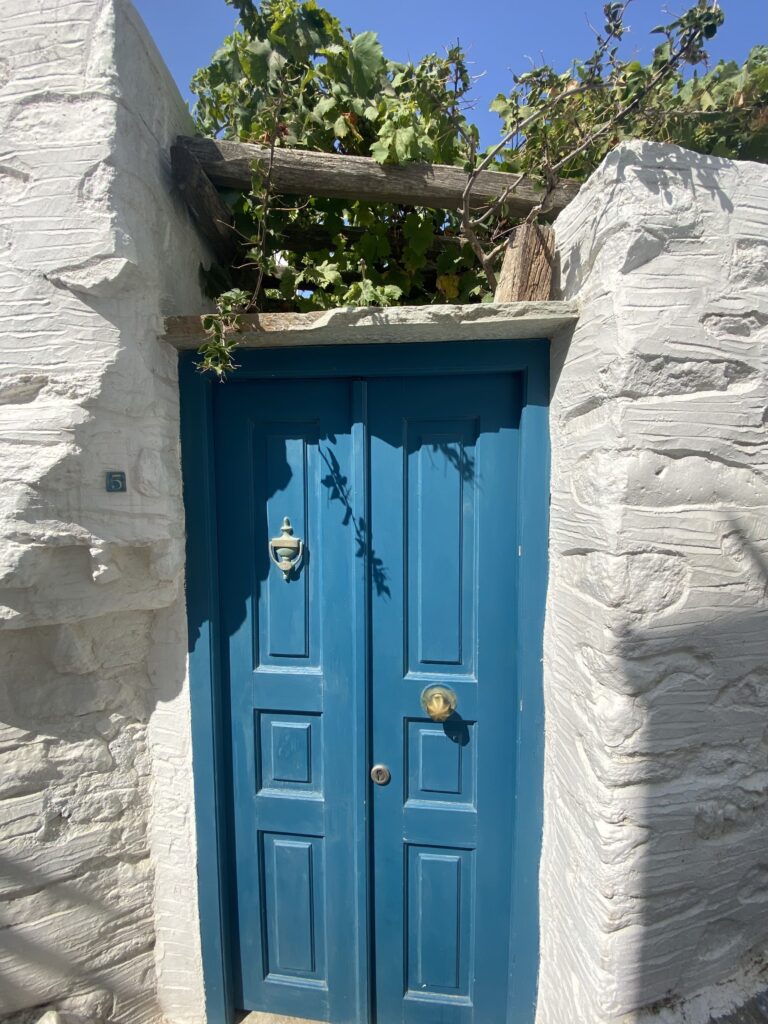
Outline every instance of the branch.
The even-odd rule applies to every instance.
[[[664,77],[675,70],[679,61],[683,58],[688,46],[680,48],[675,54],[671,54],[667,61],[659,70],[644,89],[632,100],[623,107],[608,121],[588,135],[582,143],[575,149],[556,163],[551,169],[552,173],[556,174],[562,167],[588,148],[595,141],[602,135],[619,125],[632,110],[636,108],[645,97],[650,95]]]
[[[585,93],[611,87],[611,81],[602,80],[585,83],[550,96],[540,108],[522,120],[518,119],[497,144],[490,149],[469,175],[463,192],[460,213],[463,231],[481,263],[490,287],[496,289],[496,280],[493,264],[498,254],[499,245],[486,255],[478,237],[477,230],[502,207],[501,196],[482,216],[473,218],[471,210],[471,195],[477,179],[516,136],[522,135],[531,125],[545,117],[549,118],[563,100],[573,98]],[[540,202],[529,210],[525,223],[532,223],[546,209],[558,181],[558,173],[564,166],[591,147],[600,138],[623,122],[670,74],[674,73],[693,47],[701,45],[702,33],[700,29],[683,40],[634,98],[623,105],[604,123],[586,135],[572,151],[552,165],[547,158],[541,172],[547,184]],[[612,41],[620,39],[623,32],[621,20],[629,4],[625,3],[615,27],[610,28],[606,38],[598,36],[598,47],[594,60],[603,60]],[[610,53],[608,57],[611,68],[616,72],[616,64]],[[505,201],[515,186],[511,186],[503,195]],[[717,0],[712,8],[717,11]],[[524,140],[518,149],[525,147]]]

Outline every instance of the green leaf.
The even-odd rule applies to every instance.
[[[349,47],[348,60],[353,89],[360,95],[367,94],[385,73],[386,67],[382,49],[376,34],[372,32],[363,32],[353,37]]]
[[[409,247],[416,255],[422,255],[428,251],[433,241],[434,233],[431,217],[425,217],[413,212],[407,215],[403,224],[403,233],[408,242]]]
[[[326,260],[316,266],[318,284],[326,286],[330,286],[342,283],[342,277],[337,265]]]
[[[339,116],[334,123],[333,128],[334,135],[338,138],[343,138],[347,136],[350,130],[348,122],[343,116]]]
[[[388,159],[390,151],[390,144],[388,140],[380,139],[371,145],[369,152],[371,157],[379,163],[384,164]]]
[[[718,156],[716,157],[730,158],[737,155],[733,150],[726,142],[725,140],[719,140],[710,150],[711,155]]]
[[[705,89],[701,91],[699,99],[702,111],[710,110],[715,106],[715,102],[711,94],[708,90]]]
[[[250,79],[257,84],[265,83],[269,79],[270,61],[274,53],[271,45],[267,40],[254,39],[248,43],[241,52],[240,60]]]
[[[418,149],[415,129],[412,126],[400,129],[396,129],[393,140],[395,153],[398,162],[406,162],[411,159],[416,159],[418,156]]]
[[[325,117],[333,110],[336,105],[336,98],[332,96],[324,96],[315,104],[314,113],[321,118]]]
[[[402,290],[398,285],[388,284],[379,290],[383,297],[387,300],[385,304],[393,304],[399,300],[402,295]]]
[[[357,249],[367,265],[373,265],[378,261],[387,257],[390,251],[390,246],[385,234],[382,232],[369,231],[358,242]]]
[[[241,27],[226,39],[209,65],[193,77],[197,127],[204,136],[247,141],[277,138],[279,144],[320,152],[368,153],[380,163],[429,160],[471,170],[481,155],[478,128],[467,120],[465,98],[472,81],[463,51],[455,46],[444,56],[429,54],[416,63],[387,60],[373,31],[349,35],[318,0],[229,0],[241,15]],[[602,0],[607,29],[592,50],[557,69],[544,64],[512,77],[509,92],[499,92],[490,105],[506,131],[519,119],[534,117],[494,161],[498,170],[534,175],[564,159],[563,174],[582,182],[620,139],[636,137],[681,144],[701,152],[768,161],[768,46],[754,47],[746,62],[725,61],[706,66],[702,43],[723,21],[711,0],[689,0],[685,14],[655,29],[660,45],[649,62],[624,56],[620,45],[626,4]],[[221,375],[231,364],[240,309],[326,309],[342,303],[372,304],[487,301],[492,295],[476,256],[468,244],[434,247],[435,236],[462,236],[458,214],[306,196],[292,201],[272,196],[263,170],[253,174],[251,189],[227,195],[237,233],[245,241],[236,266],[210,269],[205,278],[209,297],[220,295],[216,314],[207,314],[208,344],[202,363]],[[490,252],[496,230],[514,224],[490,217],[477,228],[481,247]],[[305,231],[320,238],[312,251],[286,251],[287,239]],[[249,289],[256,276],[241,261],[264,269],[269,287],[254,298]],[[550,106],[573,82],[590,89]],[[237,299],[232,293],[233,284],[248,284]],[[631,100],[632,106],[617,124],[614,118]]]
[[[459,254],[458,249],[455,253],[450,250],[445,250],[440,253],[437,258],[437,269],[440,274],[447,274],[453,272],[456,265],[456,259]]]
[[[244,290],[235,288],[224,292],[218,296],[217,305],[220,313],[230,313],[246,305],[250,297],[248,293]]]

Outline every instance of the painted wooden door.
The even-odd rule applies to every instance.
[[[499,376],[378,381],[369,388],[370,474],[372,545],[384,582],[374,589],[372,603],[373,760],[391,767],[391,784],[373,789],[373,855],[376,998],[379,1022],[415,1024],[482,1024],[505,1021],[507,1012],[516,722],[515,649],[517,429],[520,402],[515,377]],[[424,689],[446,683],[457,696],[457,711],[444,723],[428,719],[420,702]]]
[[[498,374],[361,380],[231,382],[216,392],[216,474],[224,676],[229,682],[231,734],[232,952],[237,1007],[343,1024],[454,1024],[528,1023],[530,1017],[509,1015],[517,725],[516,622],[520,374]],[[268,557],[268,543],[286,515],[306,546],[304,562],[287,583]],[[456,693],[457,709],[445,723],[431,720],[420,703],[424,689],[439,683]],[[370,781],[373,764],[386,765],[392,777],[382,786]]]
[[[356,638],[362,635],[364,611],[354,602],[356,545],[348,516],[354,500],[352,477],[352,395],[349,383],[333,381],[238,384],[235,380],[218,390],[216,424],[218,513],[223,634],[226,638],[231,710],[232,808],[235,995],[236,1006],[319,1020],[355,1021],[361,972],[355,965],[364,942],[354,880],[365,860],[355,843],[355,786],[365,769],[357,743],[365,740],[355,725]],[[269,560],[268,543],[287,515],[306,548],[304,564],[289,582]]]

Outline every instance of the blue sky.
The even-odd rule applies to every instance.
[[[499,119],[486,110],[495,94],[508,90],[513,70],[519,72],[542,60],[564,69],[573,57],[589,54],[593,37],[587,20],[599,26],[603,0],[474,0],[326,0],[324,5],[355,31],[376,30],[387,55],[396,60],[417,59],[427,52],[440,50],[459,39],[469,54],[474,74],[482,75],[475,87],[476,103],[474,118],[481,129],[484,143],[491,144],[497,136]],[[197,68],[207,63],[211,55],[235,25],[235,11],[222,0],[134,0],[184,96],[189,100],[188,83]],[[710,47],[713,57],[743,60],[752,44],[768,42],[768,0],[722,0],[727,21]],[[634,0],[626,17],[633,30],[626,38],[626,50],[647,59],[655,38],[647,31],[659,22],[671,20],[663,11],[679,12],[689,5],[683,0]]]

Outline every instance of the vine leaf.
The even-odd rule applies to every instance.
[[[277,55],[268,41],[259,39],[254,39],[243,48],[240,59],[244,69],[253,83],[260,85],[265,83],[269,80],[272,60]]]
[[[348,61],[352,87],[357,94],[365,94],[386,74],[386,63],[383,52],[376,33],[370,32],[364,32],[354,36],[349,47]]]

